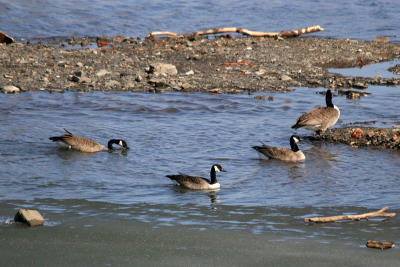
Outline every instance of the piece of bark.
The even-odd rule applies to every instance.
[[[341,215],[326,217],[320,217],[304,218],[305,222],[316,222],[320,223],[333,222],[343,220],[357,220],[366,219],[366,220],[372,217],[392,217],[396,216],[396,213],[388,213],[384,212],[389,208],[385,207],[377,211],[361,214]]]
[[[202,35],[215,34],[233,32],[241,33],[241,34],[254,37],[278,37],[282,36],[289,37],[294,37],[299,36],[303,34],[315,32],[319,31],[323,31],[325,29],[317,25],[316,26],[312,26],[296,30],[286,31],[281,31],[280,33],[274,32],[262,32],[252,31],[247,29],[235,27],[216,28],[192,33],[188,34],[179,34],[167,31],[153,32],[147,35],[146,38],[153,37],[160,35],[164,35],[176,37],[193,37]]]
[[[30,226],[39,226],[44,224],[45,220],[42,216],[37,210],[19,209],[17,213],[14,218],[14,221],[17,222],[21,222],[26,223]]]
[[[367,247],[371,248],[375,248],[383,250],[384,249],[394,248],[395,247],[395,243],[387,241],[380,241],[368,240],[366,244]]]

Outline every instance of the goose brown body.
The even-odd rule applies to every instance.
[[[218,164],[216,164],[211,167],[210,176],[211,180],[202,177],[192,176],[184,174],[170,175],[166,175],[169,179],[174,180],[180,185],[183,187],[190,189],[199,190],[215,190],[220,188],[220,184],[218,182],[216,178],[216,172],[225,172],[225,170]]]
[[[113,139],[109,141],[108,147],[105,146],[91,139],[83,137],[77,136],[68,131],[69,130],[64,129],[67,133],[61,136],[52,137],[48,138],[54,142],[60,143],[60,145],[65,146],[70,149],[72,149],[83,152],[90,152],[88,153],[103,151],[109,151],[112,147],[111,148],[112,143],[118,144],[123,147],[128,148],[125,141],[121,140]]]
[[[300,140],[300,138],[294,135],[290,137],[290,141],[291,149],[279,147],[274,147],[263,144],[262,146],[253,146],[253,150],[254,149],[260,154],[261,158],[270,159],[275,159],[285,161],[296,162],[305,160],[305,156],[303,152],[299,149],[296,143]]]
[[[312,109],[306,113],[298,117],[296,124],[291,127],[294,128],[303,128],[314,131],[320,132],[320,131],[324,132],[328,129],[335,125],[338,120],[340,116],[340,111],[338,107],[332,104],[332,94],[329,89],[326,94],[326,107],[319,107]]]

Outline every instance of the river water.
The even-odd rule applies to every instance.
[[[388,0],[363,0],[349,1],[345,0],[329,1],[312,0],[296,1],[282,1],[272,0],[268,1],[252,0],[248,1],[222,0],[217,1],[147,0],[125,1],[121,0],[111,1],[98,0],[94,1],[84,1],[40,0],[35,1],[19,0],[0,0],[0,30],[8,32],[12,36],[25,38],[58,36],[69,37],[73,36],[122,35],[142,38],[150,32],[160,30],[186,33],[218,27],[241,27],[257,31],[278,32],[284,29],[289,30],[314,25],[320,25],[327,30],[315,34],[318,36],[340,38],[351,38],[367,40],[373,39],[377,36],[390,36],[392,41],[400,42],[400,37],[398,27],[400,23],[400,6],[398,1]]]

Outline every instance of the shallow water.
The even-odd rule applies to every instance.
[[[20,38],[59,36],[69,37],[73,36],[124,35],[142,38],[150,32],[159,30],[186,33],[218,27],[241,27],[257,31],[279,32],[283,29],[288,30],[314,25],[321,25],[326,30],[315,34],[319,36],[339,38],[353,38],[367,40],[371,40],[378,36],[390,36],[391,41],[400,42],[398,31],[400,7],[397,1],[383,0],[366,0],[348,1],[344,0],[330,1],[311,0],[299,1],[260,1],[256,0],[244,1],[183,1],[179,0],[167,1],[124,1],[120,0],[114,1],[99,0],[95,1],[76,1],[44,0],[38,1],[16,0],[12,1],[0,0],[0,20],[1,30],[7,32],[11,35]]]
[[[325,216],[346,213],[364,212],[389,206],[391,211],[400,211],[400,192],[398,185],[400,177],[399,152],[390,150],[356,149],[343,145],[303,142],[299,144],[308,159],[302,163],[289,163],[259,160],[256,152],[251,147],[261,141],[272,145],[289,147],[288,140],[293,131],[290,127],[297,116],[315,106],[324,105],[324,96],[316,93],[326,89],[297,88],[294,92],[265,94],[274,97],[273,102],[256,100],[253,95],[217,95],[172,93],[160,94],[137,93],[69,92],[62,94],[50,94],[46,92],[28,92],[17,95],[0,95],[0,170],[0,221],[4,224],[18,207],[30,207],[38,209],[51,219],[45,223],[49,226],[64,225],[68,217],[85,216],[100,219],[108,216],[114,220],[125,219],[148,223],[154,227],[184,225],[197,230],[212,228],[278,234],[278,239],[305,238],[317,238],[321,243],[339,239],[358,245],[366,238],[378,234],[399,242],[399,219],[358,223],[325,225],[311,228],[303,223],[304,216]],[[332,100],[341,110],[341,118],[336,126],[344,126],[356,121],[386,127],[400,124],[397,109],[400,98],[399,87],[369,87],[371,95],[356,101],[337,96]],[[47,138],[64,133],[63,128],[104,143],[113,138],[124,138],[131,148],[127,153],[116,152],[82,153],[60,149]],[[229,172],[218,174],[222,189],[213,193],[182,190],[164,176],[180,172],[208,177],[210,165],[218,162]],[[297,130],[302,137],[311,133],[305,130]],[[64,214],[65,218],[58,221],[56,214]]]

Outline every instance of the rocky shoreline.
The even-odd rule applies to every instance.
[[[388,85],[400,85],[400,79],[396,78],[368,77],[350,77],[328,72],[328,68],[355,67],[400,58],[400,44],[383,41],[361,41],[345,39],[332,39],[308,37],[282,39],[245,37],[232,39],[229,35],[213,39],[163,38],[152,38],[143,40],[119,36],[112,38],[107,37],[81,38],[62,40],[53,39],[24,41],[24,43],[0,44],[1,72],[0,87],[13,86],[21,91],[42,90],[53,92],[62,92],[66,90],[89,91],[93,90],[114,91],[159,92],[169,91],[219,93],[252,93],[262,91],[289,91],[293,87],[303,86],[308,87],[345,88],[366,89],[369,84]],[[393,66],[393,72],[398,71],[398,66]]]
[[[367,147],[380,149],[384,148],[395,149],[400,149],[400,127],[385,128],[369,127],[358,127],[350,127],[336,128],[329,130],[325,133],[306,138],[310,140],[315,140],[338,144],[344,144],[349,145],[353,147]]]

